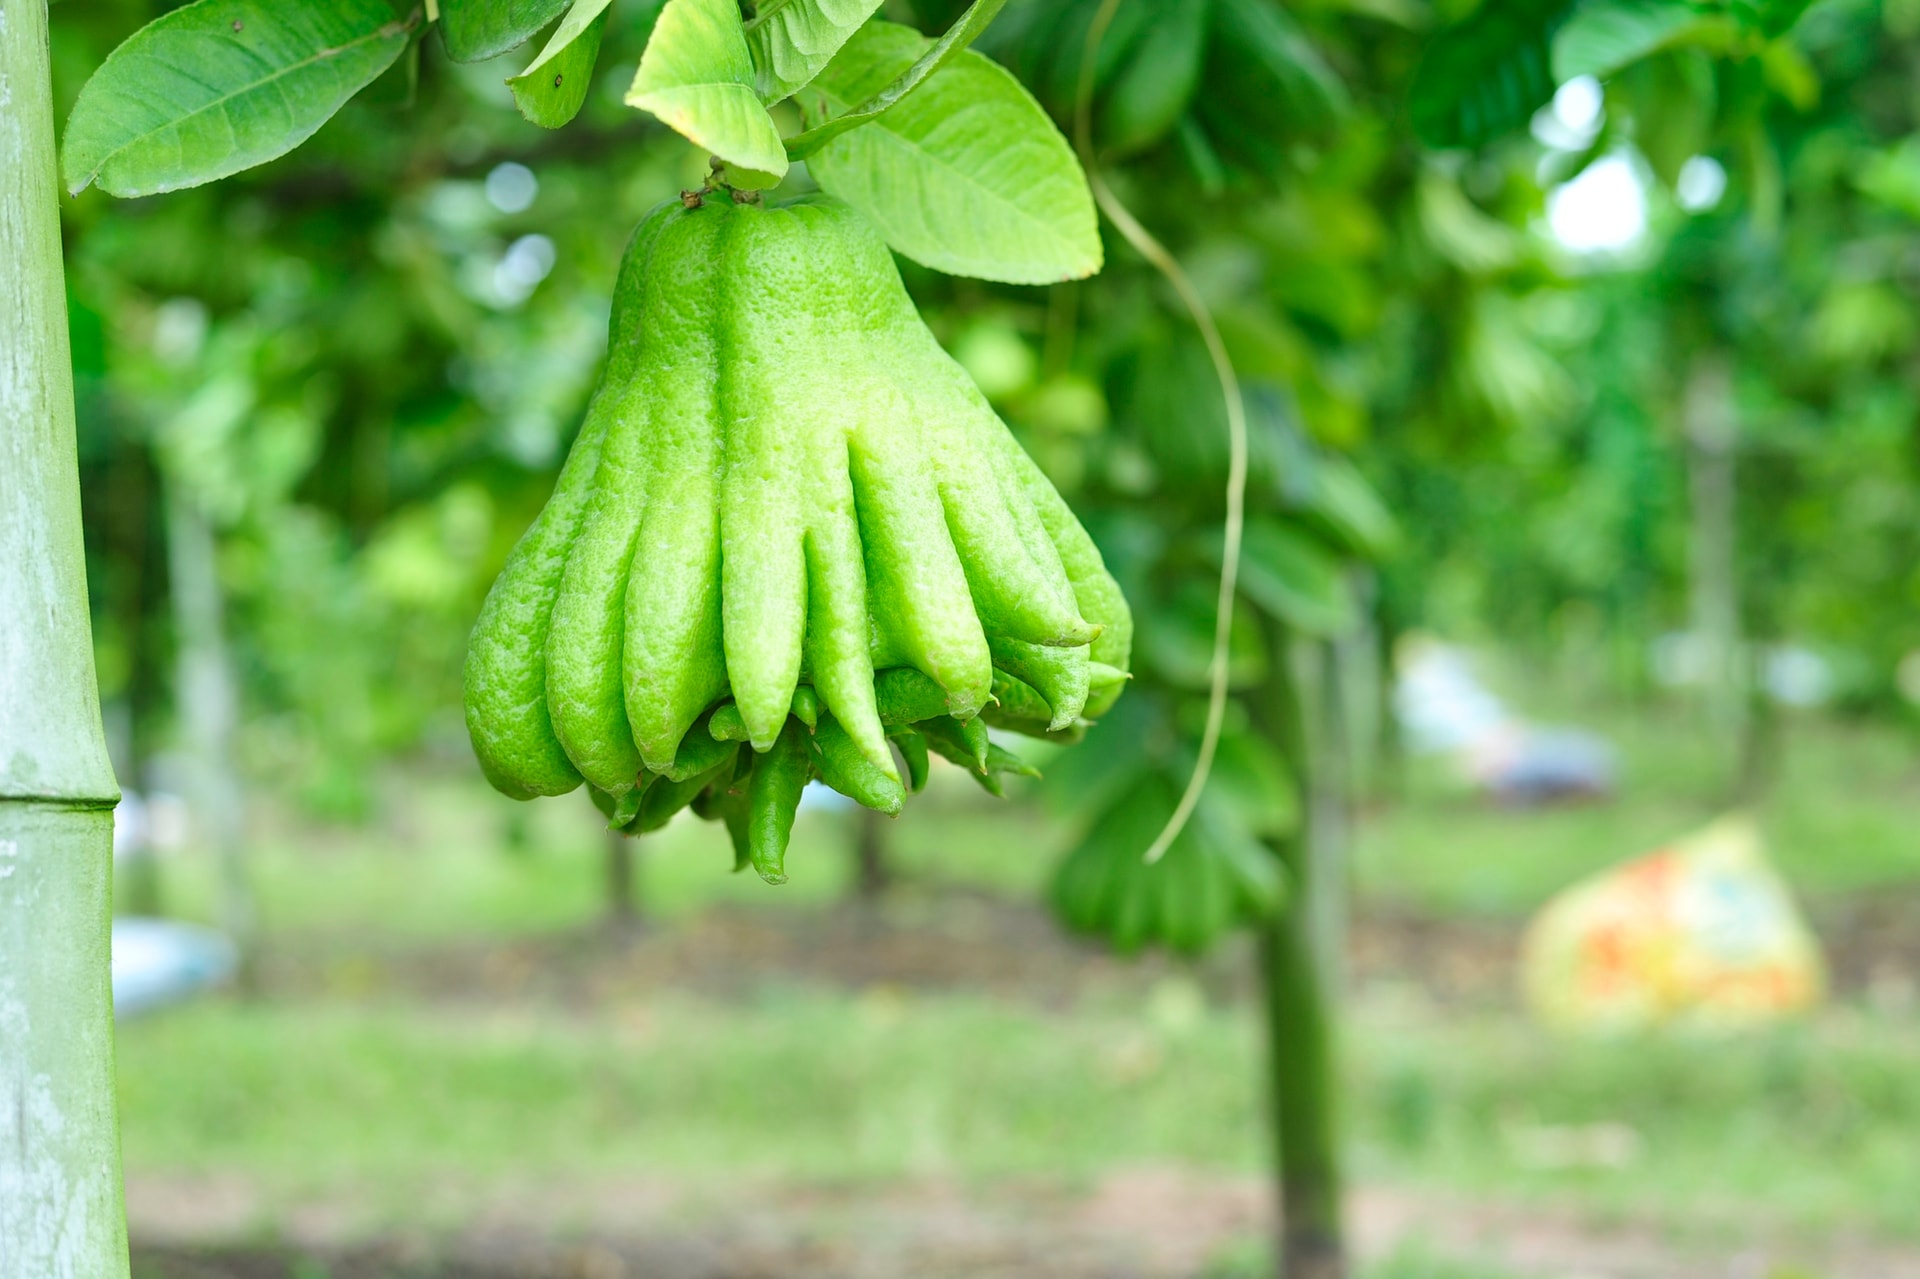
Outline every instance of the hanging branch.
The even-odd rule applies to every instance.
[[[1174,812],[1143,856],[1148,863],[1159,861],[1183,831],[1198,804],[1209,777],[1223,727],[1228,694],[1230,644],[1243,530],[1248,468],[1248,438],[1244,401],[1236,374],[1209,308],[1174,256],[1132,214],[1104,181],[1091,142],[1091,102],[1097,51],[1120,1],[1104,0],[1089,28],[1076,96],[1075,145],[1097,205],[1136,251],[1164,276],[1188,310],[1211,358],[1225,404],[1229,438],[1229,458],[1223,552],[1211,661],[1208,710],[1195,767]]]

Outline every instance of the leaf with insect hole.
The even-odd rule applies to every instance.
[[[581,0],[569,11],[539,55],[522,73],[507,80],[522,117],[542,127],[552,129],[563,126],[578,114],[589,91],[611,0]]]

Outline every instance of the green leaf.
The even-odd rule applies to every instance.
[[[1012,283],[1047,283],[1087,276],[1101,268],[1102,250],[1091,193],[1068,144],[1030,95],[1002,68],[969,49],[875,122],[833,140],[812,157],[809,170],[823,188],[866,214],[894,249],[917,262],[945,272]],[[799,100],[809,125],[817,125],[880,92],[925,53],[931,43],[910,28],[870,21]]]
[[[776,126],[754,90],[754,70],[736,0],[669,0],[658,20],[626,99],[628,104],[649,111],[671,127],[724,161],[730,167],[729,181],[738,187],[761,188],[775,186],[787,171],[788,160]]]
[[[441,29],[448,55],[456,62],[477,62],[496,57],[524,43],[566,9],[568,0],[441,0]]]
[[[1576,8],[1553,38],[1551,64],[1554,78],[1561,82],[1584,75],[1603,78],[1661,48],[1701,21],[1702,13],[1684,0],[1587,0]]]
[[[398,21],[386,0],[332,0],[325,4],[284,4],[263,0],[199,0],[151,22],[114,50],[82,90],[66,126],[63,147],[63,177],[74,194],[94,182],[118,197],[140,196],[202,184],[275,159],[312,135],[351,97],[385,71],[405,49],[419,13]]]
[[[592,76],[607,20],[610,0],[578,0],[533,62],[522,73],[506,81],[524,118],[544,128],[559,128],[577,115],[591,86]]]
[[[785,99],[810,82],[878,8],[881,0],[791,0],[778,6],[769,2],[746,28],[756,73],[755,88],[764,102],[770,103]]]
[[[858,106],[787,140],[786,147],[790,159],[803,159],[813,154],[832,139],[874,120],[893,108],[967,47],[990,24],[1007,0],[975,0],[945,34],[890,83]]]
[[[1409,90],[1409,108],[1415,132],[1428,144],[1442,147],[1473,146],[1525,124],[1554,94],[1551,41],[1573,6],[1569,0],[1514,0],[1510,3],[1486,3],[1468,20],[1432,38]]]

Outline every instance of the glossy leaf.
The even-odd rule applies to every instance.
[[[754,71],[740,14],[734,0],[669,0],[658,20],[625,101],[649,112],[729,165],[728,180],[738,186],[757,189],[777,185],[789,165],[776,127],[754,89]]]
[[[746,29],[756,74],[755,87],[763,102],[772,103],[786,98],[814,79],[879,6],[881,0],[791,0],[779,5],[770,0]]]
[[[568,0],[441,0],[441,29],[448,55],[457,62],[476,62],[498,56],[523,44],[567,9]]]
[[[151,22],[113,51],[83,89],[68,121],[63,142],[63,177],[75,194],[93,182],[116,196],[142,196],[206,183],[279,157],[312,135],[351,97],[382,74],[406,48],[419,15],[400,21],[385,0],[334,0],[327,4],[277,4],[262,0],[200,0]]]
[[[1007,0],[975,0],[947,32],[893,80],[866,101],[786,141],[790,159],[802,159],[814,153],[834,138],[879,118],[897,105],[961,52],[983,31],[1005,4]]]
[[[573,118],[582,107],[591,84],[611,0],[578,0],[540,53],[525,71],[507,81],[523,118],[546,128],[559,128]]]
[[[883,117],[827,144],[810,160],[810,171],[822,187],[869,216],[893,248],[915,261],[948,273],[1015,283],[1050,283],[1096,273],[1104,259],[1090,190],[1069,145],[1032,97],[1001,66],[966,50]],[[907,28],[875,21],[862,29],[800,100],[810,126],[823,122],[880,92],[929,49],[931,41]]]

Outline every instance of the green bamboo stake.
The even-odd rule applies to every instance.
[[[0,1274],[10,1279],[115,1279],[128,1274],[114,1086],[109,947],[113,807],[119,796],[105,744],[93,664],[80,516],[73,399],[60,236],[46,0],[0,0]]]

